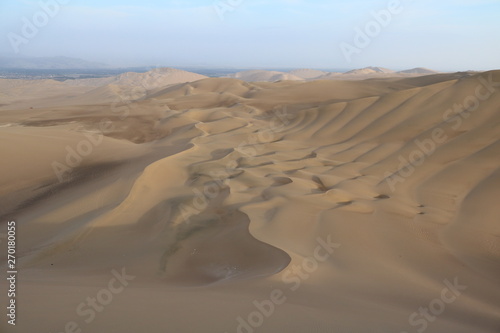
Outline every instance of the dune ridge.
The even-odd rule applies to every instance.
[[[476,74],[460,73],[358,80],[296,80],[289,76],[277,82],[250,82],[232,78],[207,78],[174,84],[151,83],[140,98],[126,96],[131,91],[106,84],[97,90],[107,96],[94,99],[95,86],[72,101],[53,97],[50,105],[34,110],[5,99],[0,114],[0,135],[2,156],[9,156],[1,166],[2,220],[17,220],[19,227],[19,269],[23,272],[20,314],[19,329],[60,330],[75,314],[75,307],[109,280],[111,270],[124,268],[136,278],[87,329],[100,333],[108,330],[164,332],[166,327],[189,327],[189,331],[234,332],[255,308],[253,302],[266,300],[277,287],[286,298],[258,329],[262,332],[304,332],[314,327],[319,332],[363,332],[414,331],[424,323],[411,324],[411,314],[440,298],[448,280],[466,287],[433,321],[426,321],[427,332],[494,333],[499,329],[500,297],[498,206],[500,106],[500,70]],[[59,177],[54,171],[54,160],[69,167],[68,154],[83,147],[81,142],[90,142],[92,151]],[[320,248],[327,256],[308,267]],[[132,89],[137,81],[127,74],[122,78]],[[326,242],[335,242],[335,251],[324,252]],[[116,104],[108,95],[110,89],[122,99]],[[142,320],[122,314],[136,313],[139,306]]]

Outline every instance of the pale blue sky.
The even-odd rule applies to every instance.
[[[11,40],[14,35],[25,39],[18,46],[18,56],[69,56],[121,66],[149,65],[156,66],[188,66],[268,68],[300,67],[317,68],[354,68],[368,66],[380,66],[399,69],[421,66],[442,70],[492,69],[500,67],[500,0],[401,0],[400,13],[392,15],[391,22],[372,38],[369,45],[358,49],[359,53],[353,53],[349,63],[340,48],[342,42],[354,45],[355,28],[364,29],[373,19],[371,12],[387,9],[390,1],[366,0],[337,1],[333,0],[224,0],[218,1],[190,0],[184,1],[136,0],[60,0],[66,3],[32,36],[25,36],[22,31],[26,21],[33,22],[35,16],[44,23],[43,10],[38,0],[3,0],[0,4],[0,55],[15,55]],[[216,3],[221,8],[231,8],[220,16],[215,8]],[[46,4],[58,0],[41,0]]]

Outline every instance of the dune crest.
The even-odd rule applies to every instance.
[[[266,318],[261,332],[305,332],[316,326],[319,332],[366,332],[411,331],[421,326],[409,324],[412,313],[436,303],[453,282],[462,288],[435,321],[430,322],[428,332],[493,333],[498,329],[500,305],[498,204],[500,134],[500,72],[440,74],[406,77],[370,69],[382,77],[365,80],[307,80],[308,71],[299,79],[279,73],[250,72],[234,78],[208,78],[160,68],[145,74],[125,74],[100,83],[75,83],[71,88],[87,86],[79,96],[32,97],[31,103],[53,103],[32,110],[18,101],[27,89],[21,81],[0,104],[0,150],[5,159],[0,168],[0,193],[2,221],[15,220],[19,227],[18,268],[22,272],[19,317],[19,329],[26,332],[63,328],[61,318],[74,318],[77,305],[106,286],[114,270],[124,269],[133,278],[123,293],[117,295],[100,318],[87,328],[96,332],[121,331],[165,332],[165,327],[180,327],[188,321],[193,332],[237,332],[238,318],[246,318],[267,299],[285,299],[275,304],[275,313]],[[122,316],[148,304],[139,325],[135,316]],[[139,84],[147,91],[139,98],[130,95]],[[38,83],[37,89],[62,85],[49,81]],[[280,82],[264,82],[278,77]]]

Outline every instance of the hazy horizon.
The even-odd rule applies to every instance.
[[[500,0],[471,1],[467,0],[434,2],[402,0],[386,1],[306,1],[300,0],[256,1],[229,0],[215,1],[116,1],[47,0],[39,1],[18,0],[0,4],[0,29],[3,37],[0,43],[0,55],[14,57],[41,57],[64,56],[104,63],[113,67],[132,67],[155,66],[220,68],[358,68],[377,66],[398,70],[421,67],[444,71],[484,70],[500,68],[500,46],[492,41],[490,35],[500,27],[495,14],[500,8]]]
[[[174,68],[188,71],[193,70],[206,71],[215,71],[220,70],[230,72],[257,70],[272,71],[279,71],[286,72],[303,69],[318,70],[328,72],[335,72],[342,73],[365,68],[383,68],[395,71],[395,72],[420,68],[425,68],[421,66],[410,67],[389,67],[373,65],[364,67],[327,68],[323,67],[304,66],[288,67],[279,67],[259,66],[255,67],[249,66],[226,66],[222,65],[216,66],[192,65],[186,65],[158,64],[154,65],[148,64],[144,64],[125,66],[113,66],[108,63],[97,61],[93,62],[86,59],[62,56],[42,57],[12,56],[7,56],[0,54],[0,59],[25,59],[29,61],[34,60],[55,60],[59,58],[67,58],[68,61],[73,60],[80,60],[86,63],[93,63],[106,66],[105,67],[59,68],[39,68],[17,67],[0,67],[3,70],[24,70],[49,71],[72,71],[76,70],[103,71],[116,71],[131,70],[144,72],[160,68]],[[448,71],[437,68],[427,68],[428,69],[444,73],[460,72],[469,70],[455,70]],[[469,71],[475,71],[473,68]]]

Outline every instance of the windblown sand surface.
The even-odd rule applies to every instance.
[[[46,82],[16,83],[0,81],[0,157],[1,233],[5,235],[8,221],[17,221],[17,326],[9,326],[3,313],[1,332],[148,332],[266,332],[385,333],[389,332],[492,333],[500,332],[500,140],[500,70],[472,75],[464,73],[352,81],[292,81],[251,83],[229,78],[197,79],[181,76],[167,87],[148,82],[171,82],[149,74],[99,86]],[[6,250],[1,250],[2,270],[6,271]],[[2,296],[8,288],[4,278],[0,284]],[[467,111],[455,106],[466,103]]]

